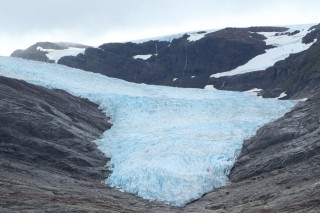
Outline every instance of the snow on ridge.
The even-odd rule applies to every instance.
[[[293,26],[289,26],[289,30],[285,31],[284,33],[288,32],[291,33],[297,30],[301,31],[299,33],[291,36],[287,35],[281,35],[275,36],[276,32],[258,32],[258,33],[268,38],[265,41],[267,45],[273,45],[276,47],[266,50],[266,53],[257,56],[250,60],[249,62],[234,69],[226,72],[217,73],[210,76],[211,77],[217,78],[225,76],[231,76],[244,73],[263,70],[274,65],[277,62],[286,58],[291,54],[300,52],[309,48],[315,41],[313,43],[307,44],[302,43],[302,39],[306,34],[311,32],[307,30],[314,25],[295,25]]]
[[[153,54],[148,54],[144,55],[136,55],[132,57],[135,59],[139,59],[146,60],[153,56]]]
[[[187,33],[189,36],[187,40],[190,41],[196,41],[201,39],[205,37],[205,35],[206,35],[213,32],[217,31],[217,29],[213,30],[203,31],[195,32]]]
[[[70,47],[67,49],[58,50],[54,49],[45,49],[38,45],[37,50],[42,51],[49,52],[46,55],[49,59],[55,61],[55,63],[57,63],[59,59],[65,56],[76,56],[81,53],[84,54],[85,50],[85,48],[82,48]]]
[[[246,93],[215,90],[212,85],[207,85],[208,90],[178,88],[140,84],[136,84],[90,72],[59,65],[26,60],[18,58],[0,57],[0,75],[25,80],[31,83],[49,88],[55,88],[65,90],[74,95],[84,97],[97,104],[112,120],[113,125],[111,129],[103,133],[102,139],[96,140],[98,148],[106,154],[111,160],[108,165],[112,172],[106,183],[123,191],[132,193],[145,199],[161,201],[176,206],[182,206],[200,197],[205,193],[228,183],[227,176],[241,148],[243,140],[252,136],[259,127],[283,115],[295,105],[295,101],[282,101],[275,99],[268,99],[258,98]]]
[[[209,29],[211,30],[197,31],[187,32],[174,34],[162,36],[148,38],[131,41],[129,42],[137,43],[141,43],[153,40],[154,41],[166,41],[171,43],[174,39],[182,38],[185,34],[189,35],[188,39],[186,40],[191,41],[195,41],[199,40],[205,36],[205,35],[219,30],[220,29]]]

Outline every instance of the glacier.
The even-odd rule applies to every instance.
[[[182,206],[200,197],[205,193],[214,189],[228,184],[227,175],[230,171],[240,150],[244,139],[253,136],[258,128],[265,124],[282,116],[295,105],[297,101],[270,99],[264,99],[245,92],[220,91],[213,88],[207,89],[194,89],[176,88],[132,83],[117,79],[56,64],[51,64],[15,58],[0,57],[0,75],[26,81],[30,83],[50,88],[62,89],[74,95],[86,98],[99,105],[100,109],[107,115],[111,117],[112,128],[104,133],[101,138],[95,141],[99,148],[111,159],[107,165],[112,172],[105,183],[122,191],[132,193],[145,199],[161,201],[171,205]]]

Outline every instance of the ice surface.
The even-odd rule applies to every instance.
[[[294,106],[295,102],[258,98],[248,93],[225,91],[219,91],[208,85],[206,90],[202,89],[188,89],[130,83],[122,80],[111,78],[95,73],[87,72],[55,64],[51,64],[25,60],[17,58],[0,57],[0,75],[25,80],[31,83],[51,88],[57,88],[65,90],[77,96],[85,97],[98,104],[103,111],[112,118],[113,127],[104,133],[101,139],[97,140],[98,147],[111,159],[108,165],[112,172],[106,183],[123,191],[132,193],[146,199],[162,201],[172,205],[181,206],[200,197],[205,193],[213,189],[228,184],[227,176],[242,145],[243,140],[253,135],[260,126],[283,115]]]
[[[273,45],[277,47],[266,50],[266,53],[257,56],[250,60],[249,62],[230,71],[219,73],[214,74],[210,76],[216,78],[224,76],[230,76],[255,71],[264,70],[269,67],[274,65],[277,62],[286,58],[291,54],[300,52],[309,48],[313,43],[307,44],[302,43],[302,38],[309,32],[311,32],[307,30],[314,25],[299,25],[295,26],[291,26],[287,32],[292,32],[296,30],[300,31],[298,34],[290,36],[284,35],[275,36],[276,32],[257,32],[263,35],[268,38],[265,41],[267,45]]]
[[[149,54],[145,55],[136,55],[132,57],[135,59],[139,59],[146,60],[150,58],[151,56],[152,58],[152,54]]]
[[[71,47],[67,49],[60,50],[52,49],[44,49],[38,45],[37,50],[49,52],[46,55],[49,59],[55,61],[55,63],[57,63],[59,59],[65,56],[76,56],[81,53],[84,54],[85,50],[85,48],[79,48]]]

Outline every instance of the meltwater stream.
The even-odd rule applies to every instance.
[[[174,88],[131,83],[97,74],[54,64],[50,64],[13,58],[0,57],[0,75],[25,80],[31,83],[49,88],[57,88],[65,90],[77,96],[85,97],[98,104],[103,111],[112,118],[113,127],[104,133],[101,139],[95,141],[100,149],[111,159],[108,165],[112,172],[106,183],[123,191],[132,193],[149,200],[156,200],[177,206],[181,206],[200,197],[205,193],[213,189],[227,184],[228,180],[226,176],[230,170],[241,148],[243,140],[252,136],[259,127],[283,115],[293,107],[295,102],[259,98],[248,93],[221,91],[215,90]]]

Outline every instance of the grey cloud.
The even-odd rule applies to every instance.
[[[29,41],[34,43],[31,38],[34,35],[54,35],[55,33],[60,35],[59,39],[69,40],[71,38],[77,39],[76,42],[89,41],[93,41],[111,33],[117,33],[127,34],[130,39],[130,33],[138,34],[147,30],[151,31],[154,29],[166,29],[160,34],[169,33],[176,33],[183,30],[199,30],[203,28],[218,28],[230,26],[266,25],[292,24],[308,22],[318,22],[320,19],[320,13],[317,11],[320,6],[320,1],[316,0],[300,1],[302,0],[271,0],[267,1],[253,0],[1,0],[0,13],[0,38],[4,37],[9,38],[20,38],[28,36]],[[53,38],[47,37],[43,36],[43,39]],[[66,35],[63,39],[63,34]]]

